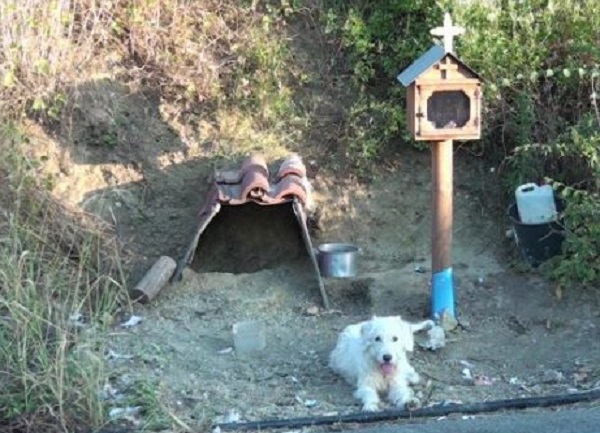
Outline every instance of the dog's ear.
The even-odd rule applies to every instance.
[[[372,323],[371,321],[367,321],[363,323],[360,328],[360,333],[363,338],[369,336],[371,332],[372,327]]]

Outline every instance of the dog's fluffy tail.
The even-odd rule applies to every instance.
[[[425,329],[430,329],[436,324],[431,320],[427,320],[417,323],[412,323],[409,325],[411,330],[413,333],[418,332]]]

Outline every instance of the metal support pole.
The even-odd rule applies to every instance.
[[[453,140],[438,141],[431,144],[432,154],[432,273],[431,314],[433,319],[439,319],[445,311],[455,317],[453,278],[451,260],[453,216]]]

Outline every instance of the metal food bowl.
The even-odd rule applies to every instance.
[[[357,257],[361,250],[355,245],[344,243],[326,243],[318,246],[315,252],[320,272],[323,277],[343,278],[356,276],[357,271]]]

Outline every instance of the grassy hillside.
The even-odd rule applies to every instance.
[[[488,159],[499,168],[505,192],[526,179],[552,178],[571,199],[566,256],[553,275],[561,281],[596,282],[600,275],[598,207],[600,114],[597,103],[600,56],[600,6],[596,0],[554,2],[549,0],[481,2],[418,0],[373,1],[369,0],[260,1],[214,0],[0,0],[0,110],[2,114],[0,174],[0,348],[0,427],[37,431],[74,431],[104,425],[109,417],[100,392],[106,383],[104,347],[99,337],[120,309],[127,309],[122,264],[112,228],[92,217],[61,205],[51,194],[54,179],[41,176],[35,150],[37,142],[28,135],[33,126],[77,149],[117,148],[128,139],[129,111],[117,103],[122,95],[143,95],[144,100],[152,100],[163,123],[182,144],[182,158],[236,159],[255,150],[276,157],[293,150],[329,169],[371,176],[377,174],[379,158],[413,145],[404,128],[404,92],[394,76],[432,43],[427,30],[440,23],[445,9],[470,30],[457,44],[459,55],[486,78],[486,133],[483,141],[466,145],[470,152]],[[82,135],[81,112],[92,107],[95,111]],[[90,101],[86,88],[108,82],[110,91],[97,91]],[[79,332],[80,321],[92,326],[93,332]],[[169,423],[178,424],[154,402]],[[152,392],[139,398],[152,401]]]

